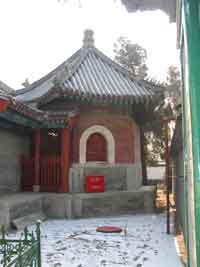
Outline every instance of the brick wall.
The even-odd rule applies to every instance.
[[[127,115],[114,114],[114,113],[101,110],[93,110],[91,111],[81,111],[80,115],[76,125],[73,131],[73,162],[78,163],[79,161],[79,144],[80,138],[83,132],[88,128],[95,125],[100,125],[105,127],[110,130],[114,138],[115,142],[115,163],[140,163],[140,141],[139,128],[136,124],[132,118]]]

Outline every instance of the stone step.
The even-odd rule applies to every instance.
[[[26,227],[37,223],[37,221],[44,221],[46,218],[45,214],[42,212],[36,212],[38,213],[33,213],[26,216],[15,219],[11,221],[11,223],[12,227],[13,227],[17,230],[22,230]]]

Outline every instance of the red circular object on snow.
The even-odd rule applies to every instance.
[[[101,227],[99,227],[95,230],[98,232],[107,233],[121,233],[122,231],[123,230],[119,227],[109,226],[105,226]]]

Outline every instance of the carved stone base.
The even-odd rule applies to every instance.
[[[40,192],[40,185],[33,185],[33,192]]]

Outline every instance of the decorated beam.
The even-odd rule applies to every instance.
[[[0,118],[1,118],[10,122],[14,123],[18,125],[20,125],[32,128],[38,127],[41,124],[33,120],[31,120],[31,119],[18,114],[18,113],[13,111],[9,109],[4,112],[0,112]]]

